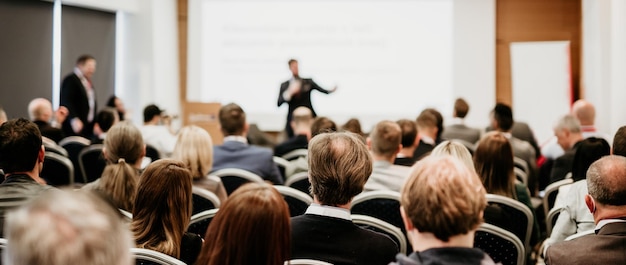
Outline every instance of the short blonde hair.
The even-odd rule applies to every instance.
[[[182,161],[191,172],[194,179],[199,179],[205,177],[212,170],[213,156],[213,145],[211,137],[207,131],[195,125],[183,127],[179,132],[176,144],[171,158]]]
[[[453,236],[465,234],[476,229],[482,222],[482,213],[486,205],[485,190],[476,173],[465,166],[457,159],[451,156],[443,156],[435,157],[429,156],[415,164],[412,168],[410,175],[401,192],[401,206],[415,228],[421,232],[431,232],[439,239],[446,242]]]
[[[431,151],[430,156],[444,156],[449,155],[454,157],[458,159],[462,162],[472,170],[475,170],[472,156],[468,149],[462,144],[454,141],[450,141],[446,140],[446,141],[440,143]]]

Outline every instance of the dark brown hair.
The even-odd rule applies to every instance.
[[[242,108],[238,105],[234,103],[230,103],[221,107],[219,114],[219,118],[221,129],[225,136],[232,135],[240,135],[244,130],[246,122],[246,115]]]
[[[514,186],[515,180],[512,148],[507,138],[501,133],[493,131],[486,134],[479,142],[476,150],[474,154],[474,163],[476,171],[486,189],[487,193],[500,195],[515,199],[517,199]]]

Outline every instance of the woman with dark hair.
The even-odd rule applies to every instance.
[[[192,209],[192,179],[191,174],[184,163],[170,159],[160,159],[149,165],[142,175],[138,186],[131,227],[137,247],[158,251],[181,260],[189,265],[194,263],[202,246],[202,238],[198,235],[185,232],[190,220]]]
[[[601,138],[590,137],[580,142],[575,154],[571,173],[574,184],[560,187],[554,207],[563,207],[554,226],[551,234],[544,245],[546,247],[554,243],[563,241],[569,236],[581,232],[590,230],[595,228],[595,224],[594,219],[586,205],[584,198],[588,192],[587,188],[586,173],[591,164],[602,157],[610,154],[610,146],[607,141]]]
[[[291,239],[290,232],[290,217],[288,207],[281,194],[269,184],[250,183],[242,186],[233,192],[219,210],[207,231],[203,248],[196,264],[201,265],[248,264],[281,265],[290,258]]]
[[[111,107],[116,109],[118,113],[119,119],[121,121],[125,120],[128,117],[125,117],[126,111],[123,101],[118,97],[114,95],[112,95],[108,100],[106,106]]]

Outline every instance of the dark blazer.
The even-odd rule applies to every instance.
[[[48,122],[42,121],[33,121],[38,127],[42,135],[43,136],[48,138],[52,140],[57,143],[65,137],[64,133],[61,129],[51,126]]]
[[[550,246],[547,250],[545,262],[549,265],[566,264],[626,264],[626,223],[610,223],[605,225],[595,234],[585,236],[569,241],[560,242]]]
[[[67,117],[63,124],[63,130],[67,136],[75,135],[71,127],[71,120],[75,117],[79,118],[82,122],[84,126],[80,134],[90,139],[93,134],[93,120],[91,123],[87,121],[89,110],[89,103],[87,94],[83,85],[79,77],[74,72],[65,77],[61,84],[60,105],[65,106],[69,112]],[[94,108],[94,121],[97,107],[97,104]]]
[[[554,160],[550,174],[550,180],[549,184],[553,183],[560,180],[563,180],[567,174],[572,171],[573,161],[578,147],[582,141],[578,141],[573,147],[568,150],[561,156]]]
[[[469,127],[463,124],[456,124],[445,127],[441,137],[448,140],[457,139],[464,140],[470,143],[476,143],[480,138],[481,133],[480,129],[474,128]]]
[[[284,181],[278,168],[273,159],[273,153],[271,149],[259,147],[236,141],[225,141],[223,145],[215,146],[214,151],[213,166],[212,171],[215,171],[226,168],[237,168],[249,171],[258,175],[264,179],[270,181],[275,184],[283,184]]]
[[[310,78],[301,79],[302,84],[300,93],[293,95],[290,101],[286,101],[283,97],[283,93],[289,88],[290,79],[282,83],[280,88],[277,105],[280,107],[283,103],[287,102],[289,106],[288,109],[288,114],[285,128],[288,133],[288,137],[293,136],[293,131],[290,125],[292,118],[292,113],[297,107],[304,106],[310,109],[314,118],[316,115],[311,102],[311,91],[316,90],[326,94],[330,94],[330,91],[322,88],[318,85]]]
[[[298,149],[307,149],[308,145],[308,139],[306,135],[296,135],[293,137],[288,139],[282,143],[274,147],[274,156],[276,156],[280,157],[290,152],[291,151]]]
[[[357,264],[367,264],[376,265],[387,264],[393,261],[396,254],[399,252],[398,247],[392,239],[385,235],[359,227],[348,220],[311,214],[306,214],[291,218],[292,246],[292,259],[314,259],[329,262],[336,265]]]
[[[420,139],[419,143],[414,152],[413,157],[415,161],[419,161],[420,160],[430,153],[434,148],[434,146],[430,144],[424,142]]]

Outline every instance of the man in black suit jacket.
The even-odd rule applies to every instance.
[[[290,125],[293,129],[295,133],[294,137],[290,138],[279,144],[274,147],[274,156],[281,157],[286,154],[297,149],[308,149],[308,142],[311,137],[311,127],[313,122],[313,118],[312,113],[310,109],[306,107],[299,107],[294,110],[293,115],[293,119]]]
[[[588,193],[585,197],[585,202],[594,219],[596,226],[595,233],[575,239],[554,244],[547,249],[546,264],[550,265],[561,264],[626,264],[626,215],[626,169],[626,157],[613,155],[603,157],[591,165],[587,173],[587,179]]]
[[[290,71],[292,72],[292,78],[282,83],[280,88],[277,105],[280,107],[283,103],[287,102],[289,106],[287,119],[285,129],[287,133],[287,137],[290,138],[294,136],[294,133],[290,123],[292,119],[292,112],[298,107],[303,106],[311,109],[314,118],[316,115],[311,102],[311,90],[317,90],[323,93],[328,94],[334,92],[337,86],[330,90],[323,89],[310,78],[302,78],[299,76],[298,61],[292,58],[288,63]]]
[[[291,218],[292,248],[292,259],[313,259],[329,262],[336,265],[355,264],[387,264],[392,261],[399,248],[388,236],[359,227],[351,221],[350,212],[351,201],[355,196],[363,191],[364,185],[372,171],[373,164],[372,159],[365,145],[357,135],[349,132],[333,132],[316,135],[309,143],[309,179],[311,183],[311,191],[314,201],[304,215]]]
[[[94,57],[89,55],[81,55],[77,61],[73,73],[66,76],[62,82],[60,97],[60,105],[66,107],[69,112],[68,117],[63,124],[63,129],[66,135],[80,135],[90,139],[93,134],[93,128],[96,111],[96,105],[95,92],[92,84],[91,79],[96,69],[96,61]]]
[[[68,114],[68,110],[62,106],[55,112],[53,113],[52,104],[48,99],[42,98],[35,98],[29,103],[28,108],[29,117],[38,127],[42,135],[52,140],[57,143],[65,137],[64,132],[59,128],[66,118]],[[54,113],[55,120],[51,122]]]

